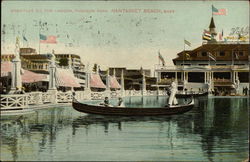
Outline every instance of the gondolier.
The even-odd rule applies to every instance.
[[[170,88],[170,93],[171,91],[168,102],[168,106],[177,105],[178,105],[178,102],[175,96],[177,92],[178,88],[177,90],[177,85],[174,79],[172,79],[171,87]]]

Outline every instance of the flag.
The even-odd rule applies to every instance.
[[[190,55],[187,53],[185,53],[185,56],[188,61],[190,59]]]
[[[239,59],[238,52],[234,52],[234,55],[237,60]]]
[[[56,38],[56,36],[50,35],[52,36],[47,36],[40,34],[40,43],[47,43],[56,44],[57,43]]]
[[[41,34],[39,34],[40,40],[46,40],[47,38],[45,35]]]
[[[161,54],[159,53],[161,52],[158,52],[158,56],[161,61],[164,67],[165,64],[165,61]]]
[[[191,43],[188,41],[184,39],[184,43],[190,47],[191,47]]]
[[[209,31],[205,30],[204,30],[203,34],[203,38],[202,36],[203,40],[211,40],[211,33]]]
[[[226,15],[226,9],[219,9],[215,8],[212,4],[212,14],[215,15]]]
[[[26,37],[24,36],[23,35],[23,40],[27,42],[28,41]]]
[[[209,52],[208,53],[208,57],[215,61],[216,61],[216,57]]]

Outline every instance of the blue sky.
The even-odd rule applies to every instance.
[[[5,24],[5,34],[2,38],[2,53],[14,53],[13,44],[16,36],[22,37],[23,34],[28,40],[29,46],[38,49],[39,45],[39,29],[36,22],[40,21],[47,23],[41,33],[47,35],[56,35],[58,43],[49,45],[41,44],[41,53],[45,53],[50,52],[53,48],[58,53],[75,53],[81,56],[83,62],[92,64],[96,63],[100,64],[103,68],[110,66],[137,68],[141,67],[148,68],[153,68],[154,64],[158,64],[158,50],[160,50],[168,65],[172,65],[172,59],[176,57],[176,53],[180,52],[184,47],[184,38],[192,43],[192,47],[185,47],[192,50],[203,43],[201,38],[203,30],[208,28],[211,17],[211,7],[212,3],[218,9],[224,8],[227,9],[227,15],[223,16],[214,16],[216,27],[218,32],[223,31],[225,36],[229,34],[232,28],[249,26],[249,3],[246,1],[197,1],[181,1],[176,2],[172,1],[158,1],[154,2],[146,1],[138,1],[134,2],[130,1],[115,2],[109,1],[74,1],[70,2],[64,1],[46,1],[42,2],[24,1],[4,1],[2,4],[2,30]],[[140,9],[140,13],[114,13],[111,9]],[[144,13],[144,9],[148,9],[160,11],[166,10],[174,12],[170,13]],[[27,42],[20,41],[22,46],[27,46]],[[80,10],[85,12],[78,12]]]

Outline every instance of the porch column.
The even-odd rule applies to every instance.
[[[16,38],[16,43],[15,54],[15,58],[11,61],[13,62],[12,67],[11,77],[12,79],[11,85],[11,89],[9,93],[12,94],[17,90],[21,90],[22,86],[21,75],[21,66],[20,53],[20,49],[19,40],[20,39]]]
[[[145,95],[146,93],[146,82],[145,75],[145,71],[142,71],[142,78],[143,76],[142,81],[142,95]]]
[[[115,77],[116,76],[116,72],[114,67],[113,72],[113,76]]]
[[[175,80],[177,83],[178,84],[177,72],[175,72]]]
[[[204,72],[204,82],[206,85],[207,81],[207,72]]]

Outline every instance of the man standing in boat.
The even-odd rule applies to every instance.
[[[169,106],[174,105],[178,105],[178,104],[177,100],[175,96],[177,92],[177,85],[175,81],[175,79],[172,79],[171,87],[170,88],[170,92],[171,92],[169,97],[168,104]]]

